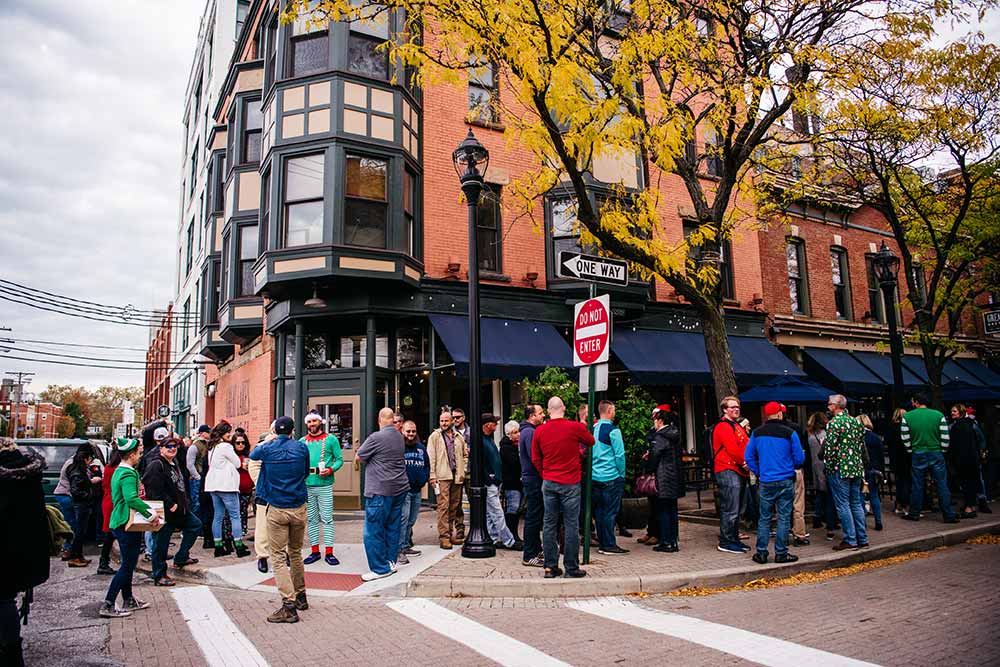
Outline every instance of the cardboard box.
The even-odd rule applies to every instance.
[[[134,510],[130,510],[130,517],[125,527],[126,532],[135,532],[158,531],[162,526],[165,518],[163,505],[163,501],[155,500],[147,500],[146,502],[156,513],[160,520],[160,524],[154,525],[150,524],[146,517]]]

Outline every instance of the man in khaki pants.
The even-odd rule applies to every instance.
[[[293,623],[299,620],[297,612],[308,609],[301,551],[307,523],[306,503],[307,495],[305,480],[309,473],[309,452],[304,443],[290,438],[295,424],[291,418],[283,416],[274,421],[275,439],[255,447],[249,459],[263,463],[256,492],[266,501],[267,533],[277,586],[282,596],[282,607],[267,617],[269,623]]]
[[[434,488],[437,498],[439,544],[442,549],[449,549],[464,542],[465,527],[462,506],[462,491],[466,468],[467,444],[461,435],[452,429],[452,413],[446,409],[440,414],[439,421],[440,428],[432,432],[427,441],[427,451],[430,462],[430,484]]]
[[[270,555],[267,530],[267,502],[261,494],[259,488],[259,476],[263,464],[259,461],[249,460],[247,470],[255,486],[255,512],[254,547],[258,569],[262,574],[268,571],[268,559]],[[272,423],[270,432],[261,435],[258,441],[258,446],[275,438],[274,427]]]

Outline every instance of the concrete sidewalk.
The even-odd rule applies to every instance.
[[[940,514],[926,514],[920,522],[904,521],[892,514],[884,515],[884,531],[875,531],[869,517],[869,548],[836,552],[831,549],[841,538],[838,531],[833,541],[826,541],[824,529],[811,530],[810,545],[790,549],[800,560],[795,563],[758,565],[751,560],[752,553],[741,555],[718,552],[718,526],[682,521],[680,527],[680,552],[671,554],[658,553],[632,539],[618,538],[618,545],[631,550],[629,554],[609,556],[599,554],[596,547],[591,548],[591,564],[584,566],[589,575],[582,579],[543,579],[543,569],[522,566],[520,552],[498,551],[496,558],[475,560],[461,558],[458,550],[413,578],[407,586],[407,595],[419,597],[576,597],[625,594],[639,592],[660,593],[691,586],[710,587],[737,585],[764,577],[777,577],[850,565],[907,552],[929,550],[942,546],[957,544],[979,534],[1000,533],[1000,504],[992,503],[995,514],[983,514],[955,525],[942,523]],[[753,535],[746,542],[753,547],[757,538]],[[774,555],[773,537],[770,543],[770,554]]]

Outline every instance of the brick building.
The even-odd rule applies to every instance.
[[[170,395],[170,382],[171,348],[173,317],[173,305],[170,304],[160,318],[160,322],[154,330],[151,326],[149,347],[147,351],[144,390],[143,413],[143,422],[149,422],[156,417],[158,407],[162,405],[169,405]]]
[[[582,247],[574,226],[574,201],[561,186],[539,199],[528,216],[514,202],[508,186],[533,166],[532,156],[504,139],[502,121],[488,101],[499,92],[499,78],[488,66],[462,87],[415,88],[377,46],[402,30],[402,16],[389,15],[379,24],[281,25],[272,1],[237,2],[240,22],[231,62],[211,76],[221,82],[204,129],[203,154],[190,160],[189,192],[202,192],[193,239],[185,231],[184,243],[199,249],[198,334],[193,349],[217,363],[204,377],[204,421],[227,419],[256,435],[278,414],[292,415],[299,424],[306,409],[318,409],[346,447],[345,459],[373,428],[378,407],[392,406],[417,422],[422,434],[435,427],[439,405],[464,405],[467,392],[467,224],[451,153],[471,127],[490,153],[486,195],[479,207],[478,241],[482,287],[483,407],[506,417],[522,399],[520,380],[548,366],[572,366],[568,337],[573,302],[585,296],[587,285],[557,276],[557,252]],[[804,376],[804,349],[825,344],[831,331],[866,341],[885,336],[880,326],[862,316],[869,309],[864,257],[886,235],[867,211],[854,211],[834,225],[805,210],[790,236],[804,240],[808,310],[793,314],[788,292],[787,225],[761,231],[753,219],[723,247],[723,291],[738,383],[745,388],[779,376]],[[618,396],[629,383],[639,382],[681,414],[689,448],[717,410],[697,316],[665,283],[656,280],[610,289],[615,319],[609,397]],[[589,180],[590,196],[600,202],[619,184],[631,190],[648,181],[662,188],[662,237],[680,241],[691,228],[690,203],[678,178],[643,178],[641,161],[626,155],[606,155],[595,158]],[[838,319],[831,272],[830,246],[845,248],[847,290],[839,295],[847,317]],[[335,480],[338,504],[357,504],[361,479],[348,464]],[[147,395],[163,387],[147,378]],[[147,413],[160,401],[147,397]]]
[[[12,402],[0,401],[0,411],[6,413],[17,426],[17,437],[26,438],[57,438],[59,420],[64,416],[63,407],[47,402],[23,402],[19,404]]]

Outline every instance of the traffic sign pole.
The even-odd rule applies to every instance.
[[[584,525],[583,564],[590,564],[591,534],[591,521],[592,511],[591,506],[592,484],[592,468],[593,446],[586,448],[584,476]],[[588,429],[592,431],[595,409],[596,365],[592,363],[588,368],[589,377],[588,390]],[[597,286],[592,281],[589,296],[592,299],[597,297]]]

